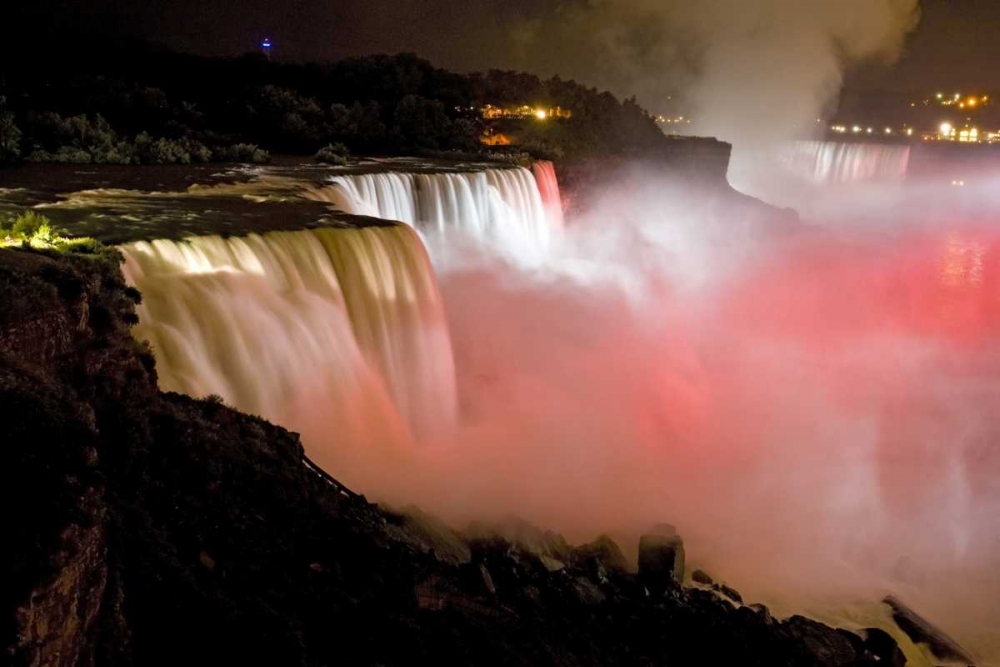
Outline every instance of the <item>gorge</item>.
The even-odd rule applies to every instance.
[[[413,502],[458,526],[512,514],[560,531],[576,543],[610,531],[631,558],[637,536],[665,517],[679,526],[692,561],[731,577],[748,600],[765,600],[775,612],[803,612],[856,632],[876,626],[891,633],[913,665],[933,659],[894,624],[881,595],[900,590],[937,618],[963,619],[949,628],[962,644],[989,656],[994,596],[984,575],[994,555],[993,457],[981,444],[990,432],[991,398],[976,388],[991,375],[976,363],[989,357],[994,240],[969,226],[923,237],[906,232],[893,246],[864,234],[849,237],[792,223],[781,212],[738,195],[719,182],[682,181],[649,167],[616,173],[609,187],[567,193],[580,211],[563,223],[552,166],[538,162],[534,167],[366,167],[322,172],[280,167],[178,192],[91,188],[35,205],[55,219],[90,227],[108,209],[145,221],[144,240],[119,239],[125,278],[142,293],[134,335],[151,343],[160,388],[200,398],[208,396],[301,433],[305,455],[355,490],[399,507]],[[243,424],[219,404],[169,397],[170,412],[205,414],[198,420]],[[439,560],[457,546],[408,517],[403,544],[429,539]],[[156,237],[161,210],[190,211],[190,235]],[[183,567],[218,568],[220,547],[197,548],[185,536]],[[744,622],[685,597],[676,603],[730,620],[732,632],[762,633],[763,616]],[[211,235],[218,214],[245,225],[246,233]],[[909,342],[888,361],[878,358],[886,337]],[[850,305],[836,306],[838,293],[876,285]],[[925,457],[909,462],[900,452],[920,441]],[[482,560],[495,580],[502,561]],[[917,413],[925,420],[918,434],[909,426]],[[354,508],[376,527],[379,516]],[[926,544],[924,531],[933,529],[940,539]],[[952,580],[958,567],[969,585]],[[962,433],[945,448],[946,433]],[[294,446],[281,455],[297,462]],[[673,652],[691,648],[678,638]],[[633,600],[622,588],[613,599]]]

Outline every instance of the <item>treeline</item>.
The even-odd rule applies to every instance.
[[[440,69],[412,54],[353,58],[330,64],[287,64],[270,62],[257,53],[233,59],[212,59],[157,50],[140,43],[82,46],[74,58],[21,59],[16,68],[0,63],[0,134],[0,161],[29,160],[134,164],[219,160],[266,161],[268,152],[304,154],[344,155],[347,151],[370,154],[403,154],[427,151],[478,151],[488,124],[479,114],[483,104],[560,106],[573,111],[572,118],[542,122],[492,121],[494,131],[512,132],[518,148],[544,156],[570,159],[649,150],[665,139],[654,121],[633,99],[622,102],[610,94],[557,78],[546,81],[525,73],[492,71],[484,74],[462,75]]]

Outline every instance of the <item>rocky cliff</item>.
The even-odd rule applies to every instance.
[[[152,354],[129,334],[138,294],[124,285],[113,253],[92,258],[0,249],[0,449],[5,531],[2,640],[8,662],[19,665],[376,664],[622,664],[863,665],[900,664],[897,646],[884,635],[858,636],[800,617],[778,622],[760,605],[744,606],[726,586],[684,588],[675,578],[683,563],[680,538],[651,539],[644,572],[634,573],[615,544],[606,538],[576,548],[557,537],[521,527],[515,532],[477,527],[461,535],[416,512],[400,514],[374,506],[307,462],[296,435],[210,400],[202,401],[158,392]]]

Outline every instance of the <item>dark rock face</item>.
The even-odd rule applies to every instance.
[[[692,580],[697,583],[705,585],[711,585],[715,582],[707,573],[699,569],[695,569],[692,574]]]
[[[713,590],[715,590],[734,602],[741,604],[743,603],[743,599],[739,592],[725,584],[713,584]]]
[[[922,643],[928,646],[933,654],[939,659],[958,661],[972,665],[973,660],[969,654],[950,637],[944,632],[922,617],[893,596],[888,596],[882,601],[892,609],[894,619],[898,626],[916,643]]]
[[[602,535],[592,542],[574,548],[570,561],[576,566],[584,570],[593,578],[599,582],[605,582],[611,574],[624,574],[630,570],[629,563],[616,543],[608,537]]]
[[[489,531],[463,536],[427,518],[383,511],[310,466],[296,435],[217,403],[158,392],[150,357],[129,335],[132,308],[116,268],[0,250],[0,303],[11,304],[6,313],[65,313],[36,330],[47,342],[34,348],[30,340],[0,349],[0,484],[10,516],[7,548],[0,552],[10,585],[3,587],[2,642],[8,663],[39,665],[332,665],[336,664],[591,665],[716,664],[761,666],[876,665],[873,636],[863,639],[799,617],[778,623],[764,609],[736,608],[711,591],[682,588],[683,544],[675,534],[644,537],[639,576],[632,573],[616,544],[604,537],[574,549],[557,536],[520,525],[506,536]],[[20,327],[0,314],[0,338]],[[659,595],[646,595],[648,586],[663,588]],[[30,359],[16,350],[34,349]]]
[[[907,661],[905,656],[895,640],[886,631],[876,628],[868,628],[863,631],[865,639],[865,646],[868,651],[879,659],[880,664],[890,667],[904,667]]]
[[[649,590],[652,594],[657,595],[678,584],[683,580],[685,556],[683,542],[679,536],[666,534],[649,534],[641,536],[639,546],[639,579]]]

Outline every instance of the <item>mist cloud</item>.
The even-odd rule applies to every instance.
[[[899,56],[906,36],[919,22],[919,0],[839,0],[835,2],[806,2],[785,0],[595,0],[590,2],[561,4],[545,15],[524,20],[512,30],[514,50],[520,67],[581,78],[624,95],[635,94],[654,114],[673,107],[670,99],[683,98],[695,120],[690,132],[732,141],[740,147],[765,145],[812,129],[818,113],[837,97],[846,66],[865,59],[891,60]]]

